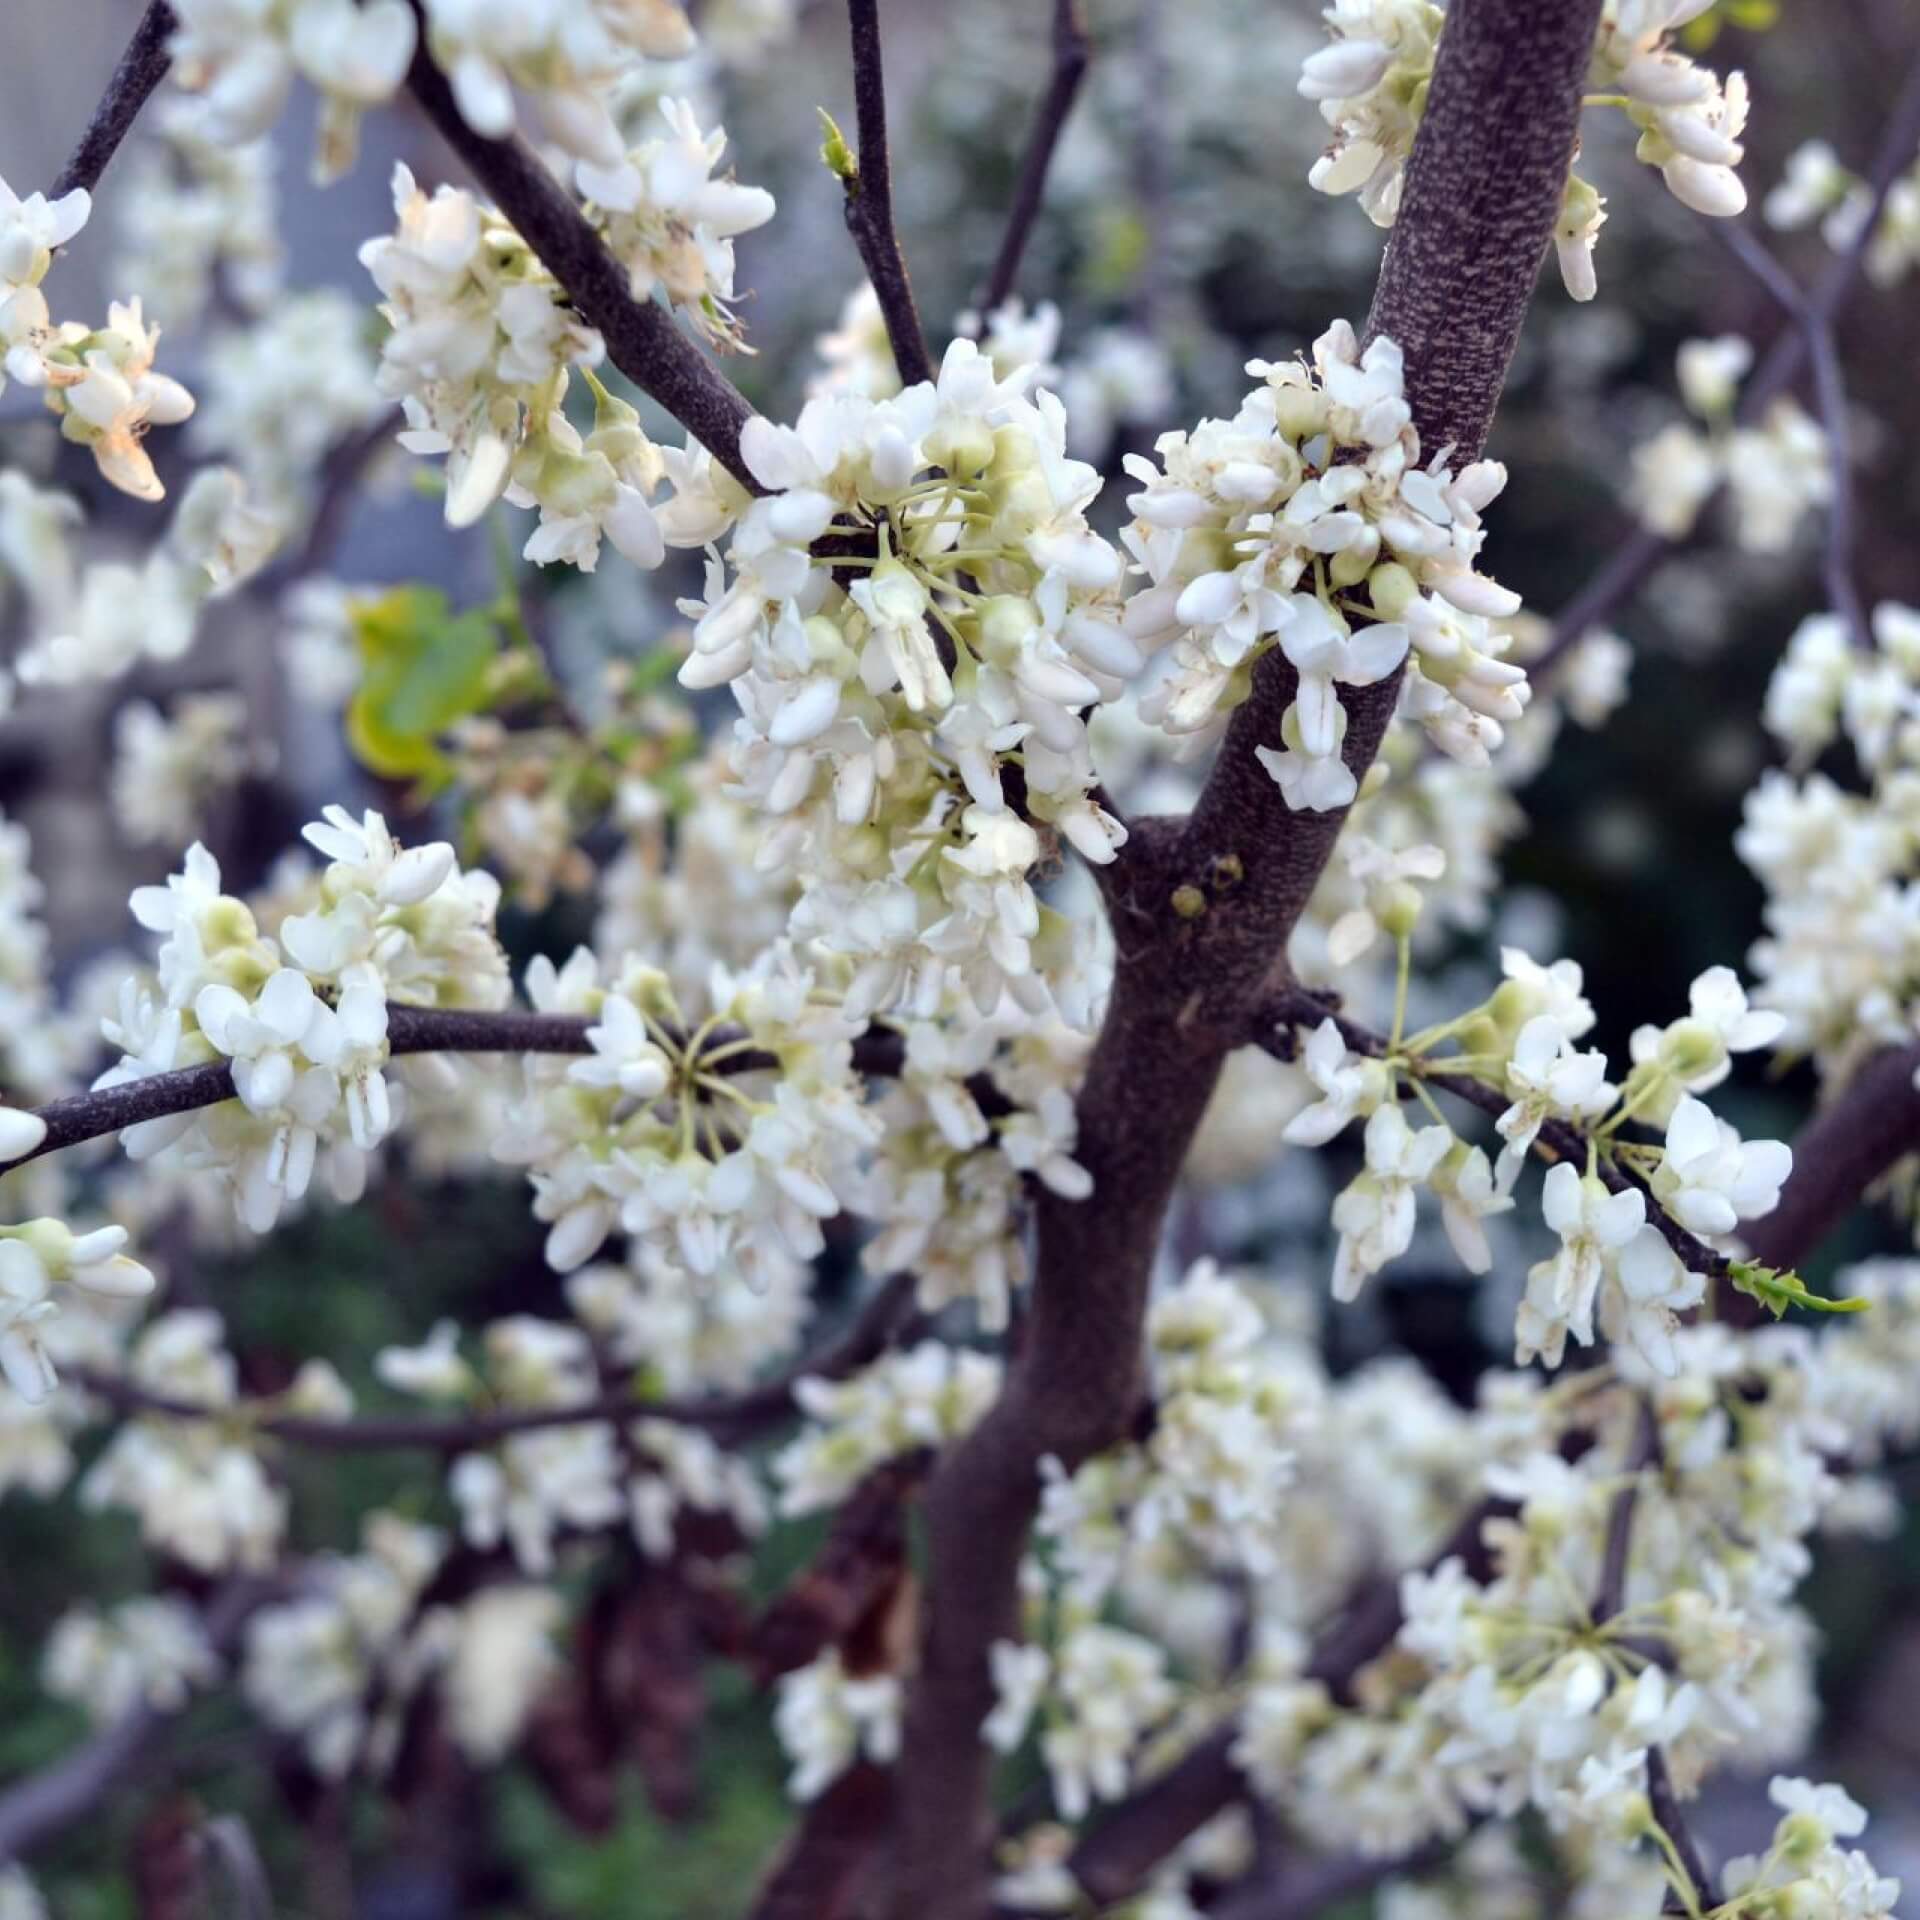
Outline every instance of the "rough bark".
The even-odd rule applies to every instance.
[[[1016,1626],[1015,1578],[1038,1498],[1041,1460],[1052,1454],[1071,1467],[1124,1435],[1140,1392],[1143,1317],[1152,1262],[1174,1181],[1223,1063],[1284,961],[1284,946],[1339,835],[1342,815],[1290,813],[1251,749],[1276,742],[1293,677],[1277,655],[1262,665],[1195,813],[1185,825],[1145,822],[1110,898],[1120,956],[1112,1003],[1080,1101],[1080,1157],[1096,1181],[1091,1201],[1042,1200],[1030,1321],[1001,1401],[937,1474],[928,1495],[928,1614],[901,1760],[892,1910],[902,1920],[974,1920],[986,1911],[989,1754],[978,1733],[992,1700],[987,1650]],[[1600,0],[1455,0],[1441,41],[1427,113],[1410,165],[1403,213],[1383,266],[1371,327],[1390,328],[1405,350],[1415,421],[1430,450],[1452,442],[1461,461],[1478,455],[1560,202]],[[1345,756],[1358,773],[1372,760],[1392,711],[1391,684],[1349,699]],[[1179,885],[1199,887],[1207,906],[1196,918],[1176,915],[1169,897]]]

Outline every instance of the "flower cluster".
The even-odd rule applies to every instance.
[[[561,1539],[607,1529],[625,1520],[642,1552],[657,1560],[672,1556],[677,1514],[688,1509],[729,1521],[741,1538],[758,1533],[764,1521],[764,1501],[752,1469],[722,1453],[704,1434],[652,1418],[625,1423],[584,1419],[529,1424],[492,1446],[463,1453],[453,1463],[447,1480],[469,1545],[484,1551],[506,1544],[520,1568],[537,1577],[552,1573]],[[459,1355],[454,1323],[442,1322],[419,1349],[387,1348],[377,1358],[377,1371],[388,1386],[443,1403],[527,1412],[583,1407],[601,1396],[593,1341],[582,1327],[519,1314],[490,1324],[483,1339],[484,1367],[476,1371]]]
[[[0,558],[25,586],[33,631],[17,663],[24,684],[68,685],[120,677],[143,660],[175,661],[187,654],[197,638],[202,608],[232,592],[265,565],[280,541],[280,522],[252,506],[240,477],[225,467],[205,467],[184,490],[165,535],[136,563],[105,559],[76,568],[67,535],[82,518],[77,500],[59,490],[38,488],[17,472],[0,473]]]
[[[1595,1021],[1572,961],[1543,968],[1512,948],[1502,956],[1506,982],[1484,1005],[1402,1041],[1397,1031],[1383,1058],[1353,1052],[1334,1019],[1322,1021],[1305,1044],[1304,1065],[1319,1097],[1287,1123],[1286,1138],[1323,1143],[1355,1119],[1365,1118],[1365,1167],[1332,1203],[1339,1240],[1332,1277],[1336,1298],[1353,1299],[1365,1277],[1406,1252],[1412,1243],[1418,1190],[1435,1191],[1449,1239],[1468,1270],[1483,1273],[1492,1264],[1483,1219],[1511,1209],[1517,1176],[1537,1141],[1557,1158],[1542,1187],[1542,1212],[1560,1248],[1530,1270],[1516,1322],[1516,1357],[1560,1365],[1567,1340],[1592,1345],[1596,1319],[1610,1342],[1631,1344],[1657,1372],[1673,1372],[1676,1316],[1703,1296],[1703,1276],[1676,1253],[1677,1236],[1711,1244],[1771,1210],[1792,1164],[1790,1149],[1775,1141],[1746,1142],[1697,1097],[1727,1078],[1733,1054],[1773,1045],[1788,1028],[1780,1013],[1752,1010],[1730,969],[1712,968],[1693,984],[1689,1014],[1664,1028],[1642,1027],[1632,1035],[1632,1070],[1616,1085],[1604,1053],[1578,1047]],[[1395,1098],[1402,1081],[1432,1104],[1421,1081],[1457,1073],[1507,1099],[1494,1125],[1503,1145],[1497,1161],[1456,1136],[1434,1108],[1432,1124],[1411,1126]],[[1628,1122],[1665,1129],[1660,1143],[1625,1132]],[[1460,1042],[1458,1055],[1431,1051],[1448,1038]]]
[[[1339,322],[1314,343],[1313,364],[1252,362],[1248,370],[1262,379],[1235,416],[1160,437],[1158,464],[1130,455],[1126,464],[1143,489],[1128,499],[1137,518],[1125,541],[1150,584],[1127,603],[1124,628],[1145,647],[1172,645],[1170,668],[1141,700],[1141,714],[1177,736],[1212,739],[1248,693],[1255,664],[1278,649],[1298,679],[1279,739],[1256,749],[1291,807],[1325,811],[1352,803],[1358,783],[1341,755],[1348,719],[1338,689],[1370,687],[1403,673],[1402,705],[1445,753],[1481,764],[1529,697],[1525,674],[1502,657],[1510,642],[1491,622],[1518,611],[1518,597],[1473,570],[1483,538],[1481,512],[1506,482],[1503,466],[1481,460],[1453,474],[1443,453],[1425,468],[1404,391],[1401,353],[1390,339],[1375,339],[1362,354],[1351,328]]]
[[[134,1125],[122,1138],[137,1161],[165,1152],[188,1165],[220,1171],[232,1185],[237,1216],[261,1233],[306,1192],[323,1145],[336,1194],[353,1198],[364,1183],[367,1157],[400,1118],[400,1090],[386,1080],[388,1003],[497,1007],[508,992],[505,965],[491,931],[499,885],[487,874],[461,872],[446,842],[402,851],[376,812],[357,821],[335,806],[305,836],[330,862],[297,898],[281,897],[275,937],[266,937],[248,904],[221,891],[219,865],[197,842],[165,886],[136,889],[131,906],[141,925],[162,936],[154,992],[128,980],[105,1034],[124,1056],[95,1085],[110,1086],[217,1058],[231,1062],[236,1101]]]
[[[37,192],[22,200],[0,179],[0,392],[9,378],[44,392],[47,407],[60,421],[63,437],[90,449],[106,481],[137,498],[156,502],[165,492],[143,443],[151,426],[179,424],[193,413],[193,397],[175,380],[154,370],[160,330],[145,324],[140,299],[111,304],[105,327],[53,320],[41,286],[56,249],[70,242],[86,223],[92,205],[87,191],[77,188],[52,204]]]
[[[1799,771],[1769,770],[1748,794],[1735,849],[1767,890],[1766,933],[1751,952],[1762,1002],[1784,1018],[1786,1046],[1812,1053],[1832,1084],[1878,1047],[1912,1042],[1915,1012],[1907,961],[1915,936],[1913,879],[1916,856],[1909,801],[1920,742],[1920,613],[1886,602],[1871,615],[1877,649],[1862,653],[1833,616],[1814,615],[1797,629],[1769,686],[1763,717]],[[1851,790],[1807,765],[1843,736],[1866,779],[1865,790]]]
[[[766,224],[775,213],[774,197],[763,189],[709,177],[726,146],[724,130],[703,133],[689,101],[664,98],[658,107],[666,131],[606,165],[583,159],[577,167],[579,185],[613,255],[627,268],[633,297],[648,301],[658,289],[713,345],[736,347],[741,344],[739,324],[729,307],[734,288],[733,238]]]
[[[931,1341],[882,1359],[842,1382],[810,1377],[796,1383],[795,1399],[811,1424],[776,1457],[772,1471],[781,1488],[780,1511],[790,1517],[835,1507],[874,1468],[903,1455],[944,1447],[969,1431],[986,1412],[1000,1388],[1001,1368],[997,1359]]]
[[[1813,139],[1789,155],[1782,179],[1764,198],[1762,209],[1769,226],[1791,232],[1818,223],[1821,236],[1832,250],[1845,254],[1859,242],[1863,226],[1873,209],[1874,196],[1868,184],[1843,166],[1827,141]],[[1881,288],[1899,284],[1920,260],[1920,166],[1895,179],[1865,245],[1864,268],[1869,278]]]
[[[234,5],[228,0],[182,0],[169,47],[176,79],[196,97],[192,128],[202,139],[223,146],[241,145],[264,137],[282,113],[295,74],[307,80],[322,96],[315,171],[324,179],[336,178],[354,163],[360,114],[392,98],[405,77],[417,42],[415,16],[405,0],[373,0],[363,7],[352,0],[292,0],[280,6]]]
[[[447,71],[461,115],[478,132],[494,138],[510,134],[516,125],[515,86],[533,94],[546,133],[569,152],[597,166],[618,166],[624,150],[612,109],[618,85],[642,59],[677,60],[692,52],[695,42],[691,24],[677,0],[540,0],[504,8],[487,0],[426,0],[427,44],[436,61]]]
[[[1738,545],[1749,553],[1776,553],[1789,548],[1805,513],[1829,502],[1832,492],[1831,452],[1826,431],[1788,396],[1774,398],[1757,425],[1735,424],[1732,403],[1753,356],[1747,342],[1737,335],[1687,342],[1679,351],[1679,380],[1683,399],[1706,428],[1676,420],[1634,450],[1627,494],[1641,522],[1670,540],[1690,534],[1705,503],[1723,487],[1727,490],[1729,519]]]
[[[119,709],[114,720],[115,754],[108,791],[120,832],[130,842],[180,848],[193,839],[211,804],[245,775],[252,763],[245,701],[237,694],[211,693],[181,695],[168,715],[147,702],[133,701]]]
[[[729,683],[741,708],[734,759],[742,786],[774,820],[757,855],[763,865],[803,877],[791,930],[851,966],[846,1005],[854,1018],[895,1006],[930,1015],[952,981],[989,1012],[1007,992],[1036,1012],[1050,1005],[1048,971],[1070,972],[1066,928],[1041,907],[1030,880],[1050,826],[1093,862],[1110,861],[1125,834],[1095,793],[1083,710],[1117,695],[1144,657],[1120,627],[1120,558],[1085,522],[1099,475],[1064,454],[1064,413],[1051,394],[1026,397],[1026,373],[1003,381],[970,339],[950,346],[937,378],[882,402],[841,394],[811,399],[792,429],[750,420],[741,452],[768,495],[738,513],[725,568],[713,565],[681,682],[695,688]],[[809,549],[826,538],[837,551],[823,560]]]

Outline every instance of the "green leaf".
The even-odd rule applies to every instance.
[[[498,624],[488,612],[453,613],[442,591],[411,584],[355,603],[353,627],[363,666],[362,681],[347,710],[347,735],[354,752],[370,770],[387,777],[444,778],[448,765],[436,742],[457,720],[478,711],[488,700],[493,669],[504,645]]]
[[[1729,1276],[1736,1290],[1758,1301],[1777,1319],[1783,1317],[1790,1307],[1825,1313],[1854,1313],[1866,1311],[1872,1303],[1861,1297],[1839,1299],[1813,1294],[1797,1273],[1770,1268],[1756,1262],[1736,1260],[1730,1263]]]
[[[827,168],[851,188],[858,178],[858,162],[841,129],[825,108],[817,108],[824,133],[821,157]]]

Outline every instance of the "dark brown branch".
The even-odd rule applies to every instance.
[[[1310,1028],[1331,1017],[1351,1051],[1378,1059],[1390,1050],[1386,1037],[1339,1016],[1324,996],[1296,987],[1276,1000],[1257,1022],[1249,1038],[1283,1058],[1293,1058],[1292,1036],[1274,1036],[1274,1022]],[[1713,1280],[1726,1275],[1728,1258],[1684,1228],[1669,1215],[1643,1179],[1626,1167],[1601,1159],[1597,1174],[1612,1192],[1639,1191],[1645,1199],[1647,1217],[1687,1267]],[[1420,1082],[1498,1118],[1513,1103],[1505,1092],[1471,1076],[1446,1071],[1444,1055],[1413,1067]],[[1539,1129],[1531,1150],[1549,1162],[1567,1162],[1583,1169],[1592,1143],[1590,1134],[1566,1122],[1548,1118]]]
[[[90,1813],[129,1775],[152,1765],[157,1751],[178,1723],[179,1716],[141,1702],[48,1768],[0,1792],[0,1864],[21,1857]],[[217,1591],[206,1608],[202,1625],[209,1642],[222,1656],[233,1653],[247,1620],[279,1590],[276,1582],[238,1577]]]
[[[903,384],[911,386],[933,379],[934,372],[895,222],[888,141],[878,0],[848,0],[858,147],[856,167],[844,179],[846,221],[879,302],[897,368]]]
[[[48,1131],[38,1148],[0,1166],[0,1173],[59,1149],[118,1132],[137,1123],[209,1107],[235,1097],[230,1063],[223,1060],[157,1074],[56,1100],[37,1111]],[[388,1044],[393,1056],[431,1052],[584,1054],[591,1051],[588,1017],[512,1011],[433,1009],[394,1004],[388,1007]],[[897,1075],[905,1057],[901,1034],[877,1027],[855,1041],[854,1062],[860,1072],[881,1077]],[[778,1064],[770,1054],[747,1050],[719,1062],[714,1069],[728,1075],[770,1070]],[[709,1045],[721,1045],[721,1037],[709,1035]]]
[[[1898,1159],[1920,1147],[1920,1097],[1913,1080],[1920,1067],[1920,1045],[1886,1051],[1870,1059],[1793,1141],[1794,1165],[1774,1210],[1745,1231],[1755,1260],[1774,1268],[1793,1269],[1809,1258],[1864,1194]]]
[[[1593,1624],[1599,1628],[1623,1610],[1630,1561],[1632,1534],[1643,1472],[1656,1461],[1659,1453],[1659,1433],[1657,1416],[1650,1400],[1642,1395],[1637,1401],[1635,1432],[1630,1453],[1622,1468],[1627,1481],[1616,1493],[1611,1504],[1600,1577],[1592,1609]]]
[[[1711,1903],[1711,1880],[1680,1807],[1662,1749],[1656,1745],[1648,1748],[1646,1757],[1647,1797],[1654,1817],[1671,1841],[1680,1866],[1689,1878],[1695,1900],[1703,1910]]]
[[[1225,1057],[1242,1041],[1343,824],[1341,814],[1292,814],[1253,750],[1277,742],[1294,677],[1278,652],[1262,663],[1192,818],[1181,827],[1144,822],[1108,892],[1121,963],[1079,1101],[1076,1157],[1092,1173],[1096,1197],[1084,1204],[1040,1196],[1036,1271],[1024,1341],[996,1407],[938,1470],[928,1493],[928,1619],[907,1712],[890,1912],[899,1920],[974,1920],[986,1911],[988,1753],[978,1731],[993,1699],[987,1649],[1015,1629],[1017,1572],[1039,1495],[1041,1458],[1056,1455],[1069,1469],[1125,1435],[1139,1399],[1146,1286],[1172,1189]],[[1560,204],[1601,0],[1541,8],[1531,0],[1459,0],[1449,11],[1373,318],[1402,345],[1416,428],[1432,453],[1451,443],[1460,462],[1477,456]],[[1347,763],[1364,774],[1392,713],[1396,684],[1360,690],[1348,703]],[[1207,909],[1196,918],[1171,910],[1174,889],[1198,889]]]
[[[1109,1817],[1076,1845],[1067,1866],[1088,1897],[1104,1908],[1140,1891],[1157,1865],[1247,1788],[1231,1756],[1239,1729],[1229,1721],[1202,1737],[1181,1760],[1115,1807]],[[1335,1699],[1351,1704],[1356,1676],[1392,1644],[1403,1623],[1399,1579],[1385,1576],[1364,1586],[1317,1643],[1305,1677],[1323,1683]],[[1491,1567],[1482,1534],[1488,1520],[1513,1514],[1512,1505],[1488,1499],[1471,1510],[1426,1564],[1429,1571],[1450,1557],[1462,1558],[1473,1578],[1484,1579]]]
[[[1012,294],[1024,254],[1043,201],[1046,182],[1059,141],[1087,69],[1091,50],[1079,0],[1055,0],[1052,25],[1052,72],[1023,155],[1003,241],[977,308],[983,332],[989,315]]]
[[[150,0],[74,152],[49,189],[49,199],[58,199],[74,189],[93,190],[146,102],[170,68],[168,44],[178,24],[169,0]]]
[[[595,1422],[652,1419],[699,1428],[738,1445],[780,1424],[796,1410],[794,1389],[803,1378],[842,1379],[870,1363],[892,1342],[914,1293],[912,1277],[899,1274],[879,1288],[840,1338],[807,1356],[774,1379],[738,1395],[646,1400],[627,1394],[606,1395],[581,1403],[439,1418],[411,1416],[328,1419],[311,1416],[265,1414],[245,1406],[211,1406],[151,1391],[130,1378],[83,1366],[67,1366],[65,1380],[127,1416],[243,1425],[254,1434],[319,1451],[359,1453],[408,1450],[455,1454],[491,1445],[519,1434]]]
[[[425,114],[563,288],[584,319],[601,333],[612,363],[663,406],[753,494],[763,491],[741,460],[739,435],[752,410],[746,400],[679,329],[664,307],[633,296],[627,271],[612,255],[572,197],[519,138],[493,139],[474,132],[460,113],[447,80],[428,53],[423,15],[420,39],[409,73],[409,87]]]

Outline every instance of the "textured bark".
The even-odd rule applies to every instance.
[[[141,110],[170,67],[168,45],[178,21],[168,0],[150,0],[76,149],[49,189],[49,199],[58,199],[76,188],[93,189]]]
[[[1125,1435],[1139,1396],[1147,1284],[1171,1189],[1226,1055],[1243,1038],[1253,1009],[1284,969],[1284,945],[1332,851],[1343,816],[1291,813],[1251,749],[1278,741],[1294,678],[1277,654],[1262,665],[1195,813],[1186,824],[1144,822],[1109,896],[1120,957],[1112,1002],[1081,1097],[1079,1157],[1095,1178],[1090,1202],[1042,1198],[1030,1322],[1000,1402],[936,1475],[928,1496],[928,1615],[901,1761],[892,1911],[901,1920],[973,1920],[986,1911],[989,1754],[978,1733],[992,1700],[987,1649],[1016,1626],[1015,1577],[1037,1503],[1041,1459],[1057,1455],[1069,1468]],[[1452,442],[1461,461],[1478,454],[1549,238],[1568,166],[1600,0],[1455,0],[1442,38],[1427,113],[1410,166],[1404,210],[1384,264],[1371,327],[1390,328],[1405,350],[1415,421],[1430,451]],[[1349,697],[1345,757],[1358,773],[1374,758],[1397,692],[1389,684]],[[1206,910],[1190,919],[1172,911],[1174,887],[1198,887]]]
[[[1792,1268],[1805,1260],[1858,1202],[1864,1191],[1902,1156],[1920,1146],[1920,1094],[1913,1081],[1920,1068],[1920,1046],[1885,1051],[1872,1059],[1856,1074],[1836,1100],[1799,1133],[1794,1142],[1794,1166],[1775,1209],[1743,1234],[1755,1259],[1771,1267]]]

